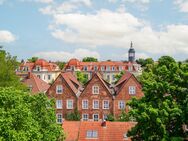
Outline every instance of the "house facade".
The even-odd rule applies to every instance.
[[[135,51],[133,47],[133,45],[131,42],[131,46],[128,52],[128,60],[127,62],[119,61],[110,61],[92,62],[84,62],[77,60],[79,59],[74,58],[70,60],[69,61],[65,66],[64,70],[67,71],[80,71],[85,73],[88,77],[90,80],[94,72],[100,72],[101,76],[102,74],[103,79],[110,83],[114,83],[116,80],[115,76],[121,72],[122,71],[128,71],[135,75],[136,76],[140,75],[142,72],[141,66],[135,62]]]
[[[43,59],[38,59],[37,61],[33,62],[22,62],[18,69],[16,70],[16,74],[21,77],[25,77],[29,71],[30,72],[32,73],[42,80],[48,83],[52,83],[60,73],[61,71],[57,65],[55,63],[49,62]]]
[[[47,92],[47,96],[50,98],[55,98],[56,102],[56,109],[57,119],[58,123],[62,123],[68,113],[73,113],[76,107],[81,116],[81,121],[101,121],[104,119],[106,119],[109,114],[113,115],[116,118],[118,118],[123,110],[127,112],[129,108],[126,104],[132,97],[140,98],[144,96],[142,91],[141,86],[136,78],[132,73],[126,72],[121,78],[116,85],[112,85],[104,80],[99,72],[93,74],[91,79],[84,85],[80,85],[76,78],[72,72],[64,72],[66,73],[61,73],[50,87]]]

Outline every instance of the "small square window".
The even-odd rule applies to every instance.
[[[118,101],[118,108],[121,109],[125,109],[125,101],[120,100],[122,101]]]
[[[88,121],[89,117],[89,115],[87,114],[83,114],[82,117],[83,122],[84,121]]]
[[[98,131],[94,130],[88,130],[86,133],[86,138],[98,138]]]
[[[93,119],[94,121],[98,121],[99,119],[99,114],[93,114]]]

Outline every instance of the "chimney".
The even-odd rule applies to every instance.
[[[102,127],[106,127],[106,120],[103,120],[101,124]]]

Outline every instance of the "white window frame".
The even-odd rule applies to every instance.
[[[119,71],[122,71],[123,70],[123,66],[119,66],[118,70],[119,68]]]
[[[98,69],[98,67],[96,66],[94,66],[94,71],[97,71]]]
[[[89,114],[82,114],[82,121],[88,121],[89,119]],[[85,116],[86,116],[86,117],[85,118]]]
[[[62,109],[63,105],[63,104],[62,100],[56,100],[56,109]]]
[[[86,138],[91,139],[97,139],[98,137],[98,131],[96,130],[87,130],[86,133]]]
[[[89,103],[87,99],[84,99],[82,100],[82,109],[88,109],[89,106]],[[86,103],[83,102],[86,102]],[[87,103],[87,104],[86,104]]]
[[[93,109],[99,109],[99,100],[93,100]],[[97,104],[95,102],[98,102],[98,106],[97,108],[95,104]]]
[[[52,75],[48,74],[48,80],[51,80],[51,76]]]
[[[99,114],[95,114],[93,114],[93,121],[99,121]],[[95,118],[95,115],[97,115],[98,116],[98,120],[95,120],[94,116]]]
[[[115,71],[115,67],[113,65],[112,67],[112,71]]]
[[[108,116],[108,114],[103,114],[103,120],[107,120]]]
[[[88,71],[88,66],[84,66],[83,69],[84,71]]]
[[[109,104],[109,100],[103,100],[103,109],[109,109],[110,105]],[[105,103],[106,102],[108,103]],[[107,105],[108,105],[108,106],[107,107]]]
[[[95,85],[93,86],[92,87],[92,94],[99,94],[99,86]]]
[[[101,66],[101,71],[105,71],[105,67],[103,66]]]
[[[122,109],[125,109],[125,101],[124,100],[120,100],[118,101],[118,109],[121,109],[122,110]],[[122,106],[124,106],[122,107]],[[123,104],[123,105],[122,104]]]
[[[62,94],[63,92],[63,86],[61,85],[56,85],[56,93],[58,94]]]
[[[73,105],[74,104],[72,99],[68,99],[67,102],[67,109],[73,109],[74,106]],[[73,102],[72,103],[72,107],[69,107],[69,102]]]
[[[62,124],[63,120],[63,116],[62,113],[57,113],[56,116],[56,121],[58,124]],[[60,122],[59,123],[59,121],[60,121]]]
[[[134,86],[129,86],[129,94],[131,95],[135,95],[136,93],[136,87]]]
[[[111,67],[110,66],[106,66],[106,71],[111,71]]]

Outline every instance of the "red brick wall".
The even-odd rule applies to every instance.
[[[123,100],[125,101],[125,105],[129,100],[131,100],[132,97],[141,98],[143,95],[143,93],[140,87],[140,85],[138,81],[136,80],[134,76],[133,76],[125,83],[127,84],[123,84],[123,86],[115,98],[114,103],[114,113],[116,118],[121,114],[122,110],[120,109],[118,109],[118,102],[119,100]],[[136,94],[134,95],[130,95],[129,92],[129,86],[135,86],[136,88]],[[129,109],[127,105],[126,106],[126,112],[128,112],[128,108]]]
[[[112,97],[112,96],[105,87],[101,81],[96,74],[92,79],[86,86],[86,87],[83,92],[80,96],[78,102],[78,108],[80,112],[81,115],[85,113],[85,114],[89,114],[89,119],[93,119],[93,114],[99,114],[99,119],[103,119],[103,114],[109,114],[113,112]],[[95,85],[99,86],[99,94],[92,94],[92,86]],[[88,109],[82,109],[82,100],[83,100],[86,99],[88,100]],[[93,109],[93,100],[96,100],[94,99],[99,100],[99,109]],[[109,109],[103,109],[103,100],[109,100]]]
[[[76,109],[77,105],[77,98],[73,92],[69,87],[66,82],[62,77],[63,76],[59,75],[55,82],[53,84],[49,89],[47,92],[47,96],[50,98],[55,98],[55,100],[62,100],[63,106],[63,108],[61,109],[56,109],[56,113],[61,113],[63,114],[63,118],[65,118],[66,114],[70,112],[73,112],[74,110],[75,107]],[[63,87],[63,93],[61,94],[56,94],[56,85],[62,85]],[[73,101],[73,109],[72,109],[67,109],[67,101],[68,99],[72,99]],[[56,105],[55,106],[56,108]]]

